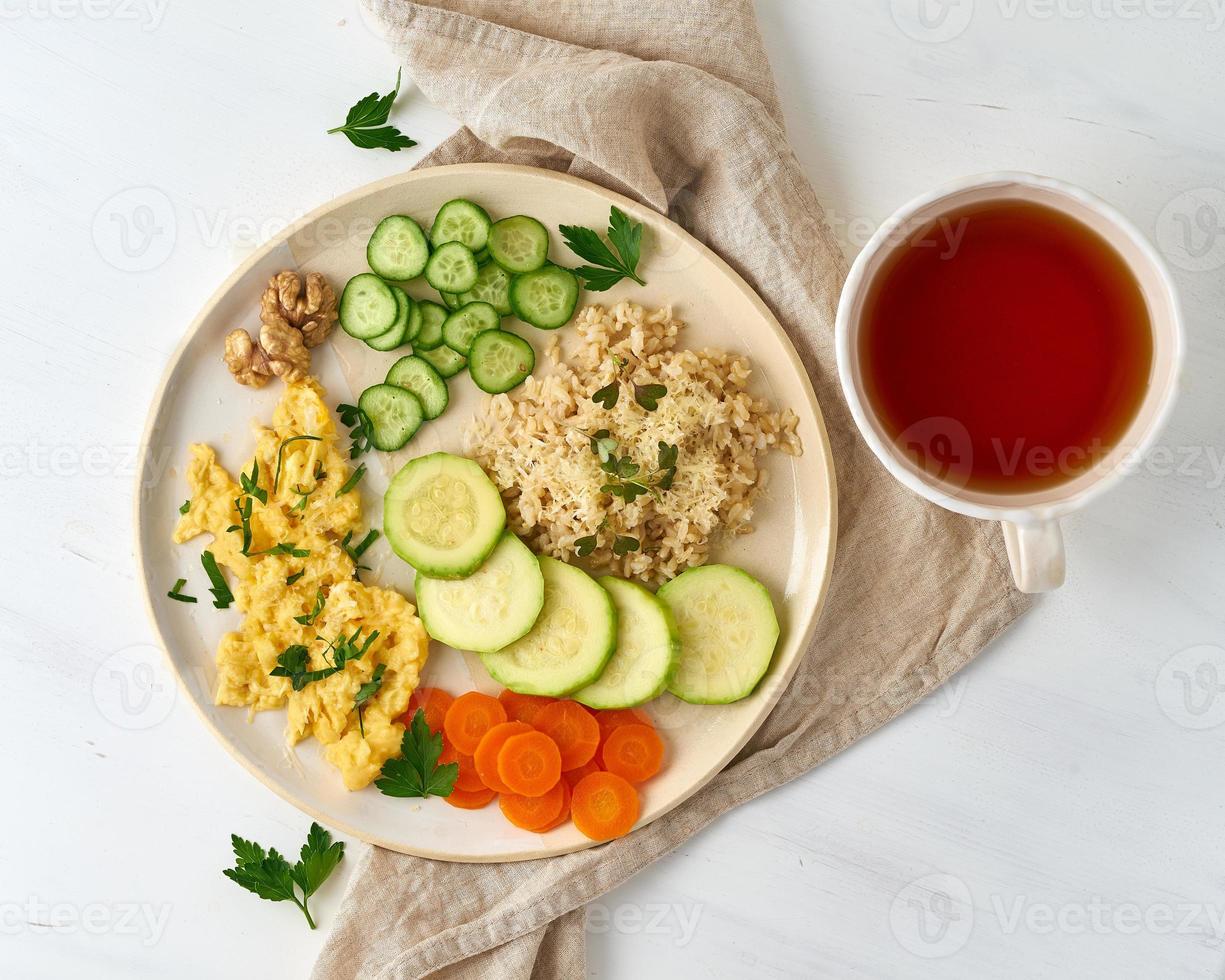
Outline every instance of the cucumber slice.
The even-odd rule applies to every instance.
[[[343,290],[339,306],[339,321],[344,331],[358,340],[368,340],[387,332],[395,323],[398,312],[398,305],[390,287],[374,274],[362,273],[350,279]]]
[[[386,383],[404,388],[416,395],[421,404],[425,418],[431,420],[439,417],[446,408],[449,401],[449,393],[446,383],[433,366],[417,355],[409,355],[399,359],[393,364],[386,377]]]
[[[434,639],[458,650],[489,653],[499,650],[525,635],[534,625],[544,603],[544,580],[536,557],[515,535],[507,531],[479,569],[465,579],[454,581],[430,578],[418,572],[415,587],[419,612],[427,633]]]
[[[529,343],[517,335],[501,330],[491,330],[478,334],[472,342],[469,354],[469,372],[474,382],[481,390],[491,394],[503,393],[521,384],[531,373],[535,365],[534,351]]]
[[[390,215],[381,221],[370,238],[367,248],[367,260],[371,269],[381,278],[398,282],[406,281],[421,275],[425,268],[430,254],[430,249],[424,233],[420,227],[412,218],[402,215]]]
[[[494,680],[516,692],[549,696],[564,696],[595,681],[603,671],[615,648],[617,633],[617,613],[609,594],[582,570],[542,555],[539,561],[544,580],[544,605],[531,632],[498,652],[481,654],[482,661]]]
[[[437,213],[431,232],[431,244],[436,248],[449,242],[459,242],[475,253],[485,248],[492,222],[487,212],[477,204],[465,199],[455,199],[444,204]]]
[[[482,267],[492,261],[488,246],[473,253],[478,263],[478,265]]]
[[[487,303],[479,302],[472,302],[451,313],[443,324],[443,339],[447,346],[458,353],[467,356],[476,336],[486,331],[496,330],[500,324],[500,318],[494,307]]]
[[[430,350],[417,350],[417,355],[424,360],[436,370],[442,378],[449,379],[463,370],[466,365],[466,358],[449,347],[444,345]]]
[[[780,630],[769,593],[762,584],[742,570],[728,565],[709,565],[690,569],[659,589],[658,596],[672,611],[679,629],[681,645],[680,662],[667,690],[683,700],[698,704],[726,704],[749,696],[770,666]]]
[[[510,274],[498,265],[491,262],[480,268],[475,285],[469,290],[459,295],[457,300],[461,305],[473,302],[484,302],[493,306],[500,315],[504,316],[512,314],[509,297]]]
[[[505,526],[505,510],[497,488],[476,462],[442,452],[419,457],[409,462],[393,478],[384,497],[384,531],[393,550],[405,561],[431,578],[454,579],[463,578],[477,570],[498,544]]]
[[[439,246],[430,256],[425,268],[425,278],[430,285],[441,292],[461,293],[475,286],[479,268],[473,253],[461,243],[452,241]]]
[[[548,265],[538,270],[514,276],[511,283],[509,298],[515,315],[520,319],[541,329],[556,329],[567,323],[573,315],[578,302],[579,284],[577,277],[570,271],[556,266]]]
[[[440,305],[431,301],[425,300],[417,302],[422,315],[422,322],[419,330],[413,341],[414,349],[419,352],[436,348],[443,344],[442,325],[449,313],[447,309]]]
[[[425,419],[420,401],[410,392],[398,386],[383,383],[367,388],[360,396],[358,406],[370,420],[372,429],[370,440],[374,447],[383,451],[394,451],[403,447],[415,434]]]
[[[446,308],[450,311],[456,310],[465,304],[460,300],[460,294],[440,291],[440,295]]]
[[[649,701],[663,693],[679,662],[680,642],[677,624],[669,608],[647,589],[637,584],[609,576],[598,579],[599,584],[609,592],[617,609],[618,627],[616,651],[598,680],[573,694],[574,699],[595,709],[617,709],[633,707]]]
[[[398,286],[389,285],[397,304],[397,318],[391,329],[380,335],[366,340],[367,345],[378,351],[392,351],[407,341],[410,326],[415,314],[418,319],[420,315],[416,310],[416,302]]]
[[[534,271],[542,267],[547,260],[549,245],[549,233],[543,224],[534,218],[524,215],[518,215],[503,219],[493,224],[488,240],[489,251],[495,262],[504,269],[513,273],[524,273]]]

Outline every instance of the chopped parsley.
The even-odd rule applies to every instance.
[[[370,681],[362,685],[355,694],[355,708],[357,712],[361,737],[365,738],[364,731],[363,710],[367,702],[376,696],[381,686],[386,665],[381,663],[375,667]]]
[[[176,582],[172,589],[167,593],[168,597],[177,601],[188,603],[194,603],[198,602],[198,598],[180,592],[186,584],[186,579],[180,577]]]
[[[214,597],[214,607],[221,609],[228,608],[233,601],[234,597],[226,581],[217,564],[215,557],[211,551],[205,550],[201,556],[201,562],[212,584],[210,591]]]
[[[366,465],[363,463],[358,466],[348,479],[337,491],[335,495],[338,498],[352,491],[364,476],[367,471]]]

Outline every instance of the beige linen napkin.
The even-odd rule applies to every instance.
[[[811,375],[833,444],[839,488],[839,539],[831,590],[814,642],[773,713],[733,763],[682,806],[624,839],[558,858],[502,865],[450,865],[370,848],[364,856],[313,976],[319,980],[387,978],[566,978],[584,976],[583,907],[693,835],[724,812],[806,772],[914,704],[967,663],[1027,606],[1013,589],[997,525],[950,516],[905,491],[880,467],[856,432],[836,379],[832,326],[845,265],[786,137],[769,67],[749,0],[444,0],[432,5],[394,0],[366,0],[423,95],[467,124],[422,165],[492,160],[548,167],[593,180],[669,214],[722,254],[766,300],[794,341]]]

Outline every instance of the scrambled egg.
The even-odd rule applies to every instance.
[[[266,505],[251,497],[249,557],[243,554],[243,534],[226,528],[241,524],[235,501],[246,495],[206,444],[192,444],[187,472],[191,505],[173,533],[179,544],[206,532],[215,538],[209,546],[219,564],[233,572],[235,604],[246,615],[239,631],[223,636],[218,649],[216,703],[262,710],[287,707],[287,741],[292,745],[311,735],[323,743],[326,760],[340,770],[347,789],[361,789],[376,778],[384,761],[399,754],[404,726],[399,723],[428,655],[428,638],[412,604],[395,591],[357,582],[354,562],[343,546],[344,535],[352,531],[351,545],[362,540],[360,488],[336,496],[352,473],[337,445],[337,432],[317,381],[310,379],[287,387],[269,428],[257,427],[254,461],[258,463],[258,485],[269,494]],[[341,671],[294,692],[289,678],[270,676],[280,654],[293,644],[308,647],[311,670],[332,666],[329,644],[360,629],[358,649],[374,629],[379,634],[361,659],[350,660]],[[357,692],[381,663],[387,665],[379,692],[363,707],[363,738],[354,705]],[[258,553],[288,542],[308,556]],[[294,619],[312,615],[321,590],[324,604],[314,620],[305,625]],[[318,436],[318,440],[289,440],[302,435]]]

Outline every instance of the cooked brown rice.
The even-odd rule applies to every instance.
[[[547,350],[554,372],[533,376],[512,393],[491,397],[487,412],[478,415],[468,433],[468,449],[503,490],[511,527],[537,551],[564,560],[574,560],[578,539],[597,534],[599,544],[588,560],[592,567],[660,583],[707,559],[712,535],[750,533],[754,502],[769,476],[760,463],[772,446],[794,456],[802,452],[796,429],[798,418],[791,409],[776,411],[746,390],[752,366],[745,356],[714,350],[693,351],[675,348],[682,324],[668,307],[652,312],[625,300],[610,310],[589,306],[576,317],[578,345],[563,364],[556,337]],[[660,441],[679,447],[678,468],[673,485],[656,500],[649,493],[628,504],[599,490],[608,481],[590,447],[589,434],[606,428],[619,443],[618,454],[633,456],[647,475],[655,468]],[[624,360],[622,391],[612,411],[592,402],[591,395],[614,378],[614,356]],[[633,398],[631,384],[663,384],[668,392],[655,412],[646,412]],[[641,550],[618,558],[612,551],[614,535],[633,536],[641,542]]]

